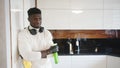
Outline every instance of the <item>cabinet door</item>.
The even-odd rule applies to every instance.
[[[64,9],[68,9],[69,7],[69,0],[37,0],[37,4],[38,2],[37,6],[40,8],[49,9],[62,9],[60,8]]]
[[[71,29],[102,29],[103,27],[103,10],[76,10],[71,13],[70,21],[71,25]],[[79,12],[80,13],[75,13],[77,12]],[[76,12],[75,12],[75,11],[76,11]]]
[[[108,56],[107,57],[107,68],[120,68],[120,57]]]
[[[43,15],[42,20],[43,23],[41,24],[46,27],[48,29],[70,29],[70,27],[69,24],[70,26],[69,19],[70,15],[69,17],[70,13],[70,11],[68,10],[57,10],[51,9],[53,10],[49,9],[45,9],[41,10],[43,11],[42,17]]]
[[[103,9],[103,0],[70,0],[70,5],[72,9]]]
[[[104,0],[104,9],[111,9],[109,10],[114,9],[119,9],[120,11],[120,0]]]
[[[120,10],[104,10],[104,29],[120,29]]]
[[[59,56],[59,63],[57,64],[54,63],[54,59],[52,59],[52,64],[53,68],[71,68],[71,56]]]
[[[38,5],[37,3],[38,8],[41,8],[43,13],[42,14],[43,18],[42,16],[42,23],[43,21],[42,25],[46,27],[47,29],[51,29],[55,30],[60,29],[74,29],[72,30],[77,29],[102,29],[103,27],[103,0],[59,0],[61,1],[53,0],[38,0]],[[96,5],[98,6],[93,6]]]
[[[106,56],[95,56],[89,55],[91,56],[85,55],[87,56],[72,56],[72,68],[106,68]]]

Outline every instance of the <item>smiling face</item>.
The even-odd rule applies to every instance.
[[[35,28],[39,28],[40,27],[42,22],[41,23],[42,17],[41,19],[41,14],[32,14],[34,15],[30,15],[28,19],[30,23],[31,26]]]

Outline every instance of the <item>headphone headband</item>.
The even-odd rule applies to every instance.
[[[35,29],[29,29],[29,27],[28,25],[28,29],[30,33],[30,34],[35,35],[37,34],[37,30]],[[44,31],[44,27],[40,27],[39,30],[40,34],[41,33]]]

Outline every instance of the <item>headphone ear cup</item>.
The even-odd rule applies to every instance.
[[[37,33],[38,32],[34,29],[29,29],[29,30],[32,35],[36,35]]]
[[[40,27],[39,31],[40,33],[44,31],[44,27]]]

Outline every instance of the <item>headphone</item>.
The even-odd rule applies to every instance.
[[[35,29],[29,29],[29,27],[28,25],[28,29],[30,33],[30,34],[35,35],[37,34],[37,30]],[[44,31],[44,27],[40,27],[39,30],[40,34],[41,33]]]

